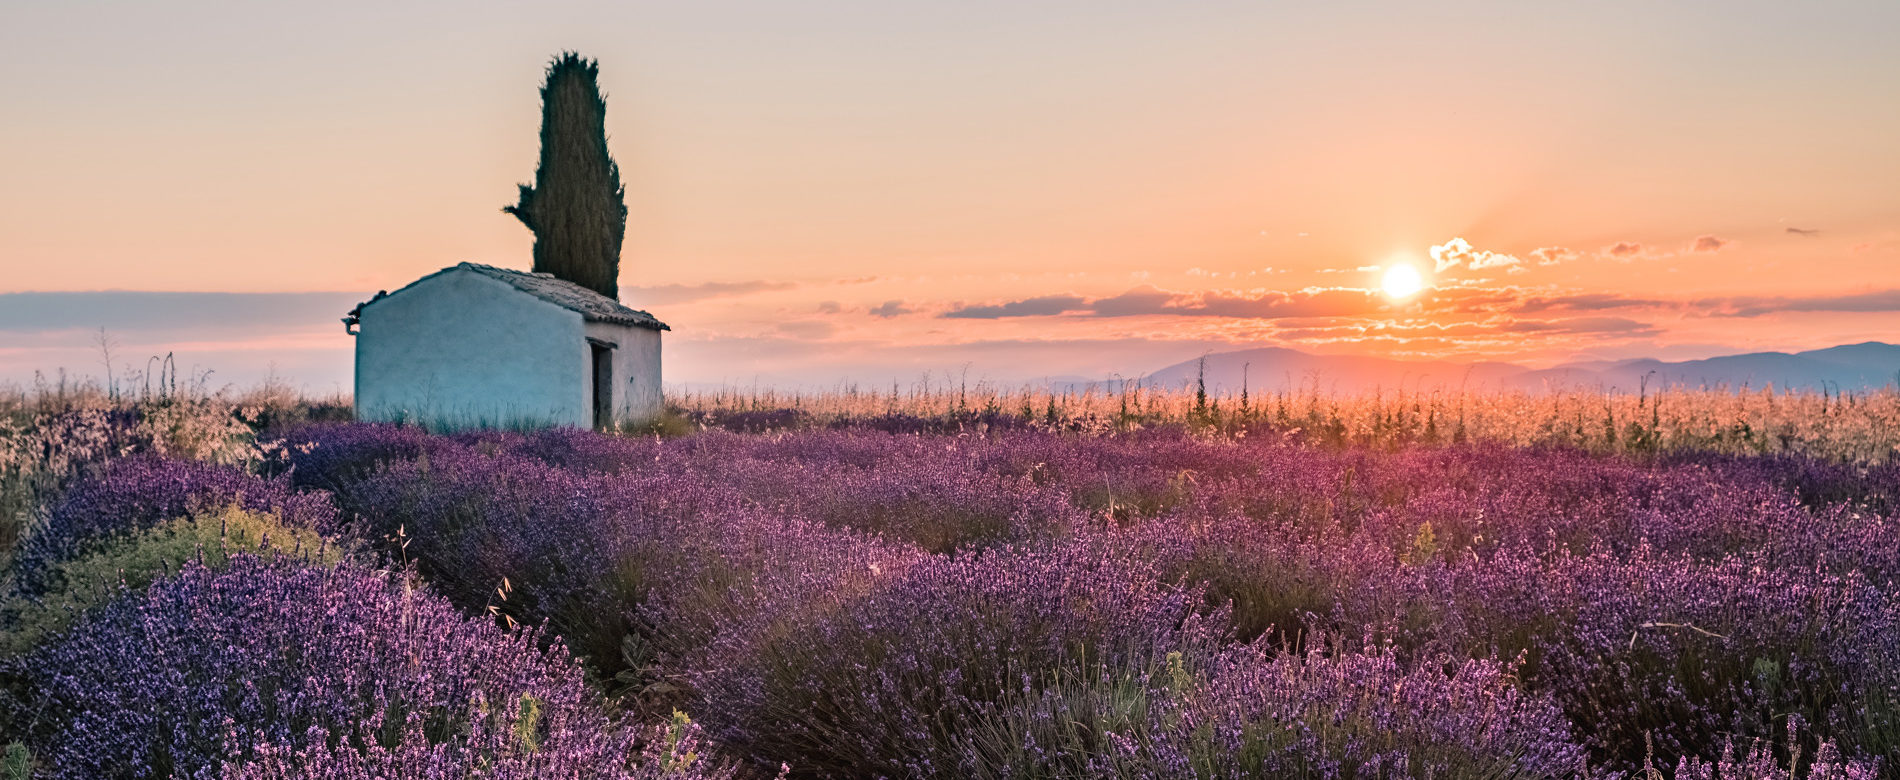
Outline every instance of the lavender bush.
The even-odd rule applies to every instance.
[[[142,455],[112,460],[98,476],[78,482],[48,514],[47,520],[24,541],[13,565],[14,584],[21,592],[38,593],[51,584],[46,578],[54,565],[113,535],[137,532],[195,512],[236,506],[246,510],[273,514],[288,526],[332,534],[338,526],[337,510],[327,495],[298,492],[282,480],[260,478],[239,467],[192,460],[175,460]]]
[[[1632,768],[1651,748],[1670,762],[1684,756],[1713,755],[1728,736],[1771,737],[1789,714],[1811,721],[1844,747],[1876,756],[1892,749],[1896,625],[1900,610],[1890,590],[1872,585],[1859,573],[1840,575],[1813,568],[1772,567],[1734,556],[1711,561],[1644,548],[1627,555],[1605,551],[1545,556],[1521,546],[1492,556],[1424,567],[1396,567],[1389,574],[1360,582],[1386,594],[1384,600],[1360,598],[1352,626],[1383,627],[1407,641],[1469,655],[1526,658],[1521,675],[1529,687],[1550,692],[1573,718],[1600,761]]]
[[[1672,780],[1821,780],[1873,780],[1882,776],[1878,762],[1844,760],[1833,744],[1825,741],[1820,742],[1812,757],[1805,756],[1798,745],[1786,751],[1778,751],[1772,743],[1757,739],[1738,751],[1733,742],[1726,742],[1720,755],[1708,760],[1693,757],[1685,758],[1671,776]],[[1652,768],[1656,776],[1662,774]]]
[[[543,651],[529,633],[509,633],[468,617],[411,583],[350,564],[329,568],[302,568],[236,555],[222,574],[193,564],[175,577],[98,610],[64,639],[41,649],[26,664],[40,718],[32,732],[34,752],[49,765],[51,777],[217,777],[225,763],[261,759],[268,767],[355,752],[371,767],[391,757],[438,761],[439,767],[536,766],[609,771],[624,766],[626,744],[581,679],[580,671],[558,645]]]
[[[128,592],[140,592],[153,581],[181,570],[189,562],[215,570],[226,568],[232,555],[247,554],[267,558],[284,556],[310,564],[334,564],[342,558],[342,547],[310,530],[285,526],[276,516],[233,508],[176,519],[136,534],[118,536],[74,558],[56,564],[47,579],[55,585],[42,593],[13,595],[0,601],[0,658],[25,654],[51,637],[57,636],[92,609]]]
[[[1473,445],[1392,449],[1301,444],[1287,437],[1203,438],[1175,430],[1087,436],[1002,426],[923,435],[811,426],[768,434],[617,438],[573,431],[433,437],[393,429],[333,434],[335,462],[377,465],[319,468],[362,534],[416,563],[461,608],[547,625],[586,655],[607,685],[690,707],[762,768],[787,760],[806,772],[1002,772],[1001,766],[1096,774],[1153,772],[1158,750],[1194,751],[1149,714],[1186,706],[1166,652],[1202,691],[1218,690],[1211,653],[1180,648],[1220,642],[1292,648],[1275,675],[1354,669],[1370,691],[1399,678],[1492,696],[1512,679],[1525,708],[1555,708],[1570,720],[1569,736],[1546,743],[1565,763],[1580,745],[1596,773],[1638,771],[1650,750],[1667,766],[1716,761],[1727,744],[1770,739],[1791,712],[1851,762],[1900,745],[1895,581],[1900,578],[1900,532],[1884,468],[1684,457],[1642,461],[1567,450]],[[1166,594],[1169,619],[1097,622],[1092,608]],[[1370,638],[1387,648],[1358,661],[1311,644],[1314,635]],[[1448,766],[1467,760],[1409,738],[1395,725],[1409,767]],[[1025,573],[1083,549],[1112,562],[1039,579]],[[952,673],[992,681],[946,704]],[[1004,691],[997,668],[1029,674]],[[1089,651],[1053,650],[1074,634]]]
[[[1100,773],[1099,758],[1112,752],[1108,734],[1146,716],[1144,705],[1170,652],[1209,652],[1217,636],[1193,620],[1199,593],[1167,586],[1143,563],[1094,546],[1068,545],[1046,552],[1005,552],[923,561],[857,595],[784,593],[749,626],[726,633],[690,660],[714,732],[768,767],[782,761],[823,773],[893,776],[1038,776]],[[1049,695],[1067,686],[1087,692],[1074,698]]]
[[[381,465],[389,462],[413,460],[421,456],[440,440],[415,427],[376,423],[311,425],[295,429],[279,441],[280,465],[287,468],[289,480],[299,487],[332,490],[362,478]]]
[[[603,436],[591,431],[572,428],[554,428],[524,434],[508,432],[483,432],[457,436],[456,440],[491,452],[502,451],[533,458],[551,466],[587,473],[613,473],[630,470],[648,470],[656,460],[671,452],[673,448],[654,437],[633,437]]]
[[[271,448],[259,446],[253,431],[270,405],[203,392],[203,387],[159,389],[155,394],[149,383],[135,399],[122,402],[95,385],[69,385],[62,376],[57,386],[42,381],[33,393],[19,394],[0,388],[0,552],[10,551],[37,514],[73,483],[112,459],[137,454],[229,464],[250,464],[261,460]]]
[[[330,740],[327,732],[313,733],[303,749],[282,745],[260,745],[248,759],[226,763],[221,780],[537,780],[541,778],[572,778],[576,780],[728,780],[736,775],[736,769],[721,765],[700,752],[707,749],[698,727],[678,713],[674,723],[649,729],[603,730],[591,735],[581,734],[558,750],[528,749],[539,715],[524,718],[522,708],[507,709],[498,717],[483,716],[480,711],[491,706],[478,699],[468,735],[449,743],[433,744],[418,734],[393,750],[375,746],[363,751]],[[590,744],[579,743],[591,736]]]
[[[900,568],[913,552],[772,511],[728,485],[711,480],[677,478],[671,473],[578,473],[480,442],[436,447],[428,457],[393,464],[339,489],[338,500],[358,518],[357,532],[380,542],[393,558],[413,559],[440,592],[472,612],[489,609],[522,623],[547,623],[605,679],[636,672],[651,660],[648,649],[629,651],[629,637],[642,649],[653,645],[655,621],[666,621],[669,644],[677,649],[701,640],[742,607],[746,591],[767,582],[804,579],[808,588],[843,588],[848,577],[876,566]],[[623,681],[645,687],[656,679]]]
[[[1489,661],[1437,659],[1407,669],[1390,650],[1312,649],[1305,653],[1270,653],[1257,643],[1232,649],[1208,665],[1205,683],[1185,685],[1183,693],[1158,711],[1165,725],[1154,729],[1150,777],[1236,778],[1439,777],[1544,778],[1584,774],[1588,766],[1585,752],[1571,737],[1569,723],[1551,701],[1519,690],[1508,666]]]

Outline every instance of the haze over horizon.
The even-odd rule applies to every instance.
[[[1852,2],[1659,7],[1635,2],[1558,8],[1457,2],[1418,6],[1267,8],[1245,3],[970,3],[939,7],[850,2],[560,3],[534,8],[434,1],[393,6],[351,0],[298,9],[215,2],[10,5],[0,12],[0,167],[0,383],[30,381],[34,370],[101,374],[95,337],[105,327],[127,365],[167,351],[239,384],[274,372],[315,393],[348,388],[352,343],[338,319],[354,303],[462,260],[527,269],[533,236],[500,209],[533,174],[541,67],[561,49],[598,58],[629,209],[621,299],[670,323],[664,365],[668,383],[875,384],[958,371],[1002,382],[1147,371],[1210,353],[1279,345],[1311,353],[1456,362],[1499,360],[1540,368],[1572,361],[1806,350],[1900,337],[1900,47],[1900,5]],[[1421,272],[1419,292],[1392,296],[1384,274],[1401,264]]]

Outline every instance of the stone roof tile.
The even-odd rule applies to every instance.
[[[647,312],[633,309],[583,286],[543,273],[531,273],[466,262],[423,277],[389,295],[399,294],[433,277],[456,270],[468,270],[502,282],[544,301],[581,314],[584,320],[634,326],[663,331],[671,328]],[[370,301],[359,305],[358,310],[387,296],[380,295]]]

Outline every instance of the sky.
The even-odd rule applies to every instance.
[[[1574,360],[1807,349],[1900,336],[1900,3],[1884,2],[1317,3],[1211,2],[877,2],[872,0],[544,3],[338,1],[319,3],[0,1],[0,383],[106,372],[102,337],[120,374],[170,352],[180,370],[242,385],[270,375],[316,393],[348,390],[352,344],[338,319],[356,302],[462,260],[527,269],[533,235],[500,209],[534,173],[542,68],[562,49],[599,59],[611,144],[628,191],[621,299],[668,322],[664,373],[668,383],[820,387],[964,375],[1003,383],[1134,375],[1212,351],[1279,345],[1319,353],[1553,364]],[[1424,289],[1396,298],[1381,283],[1397,264],[1418,270]]]

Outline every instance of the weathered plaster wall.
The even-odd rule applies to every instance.
[[[658,417],[662,410],[660,359],[661,333],[647,328],[595,322],[588,322],[585,326],[588,337],[618,345],[613,353],[614,403],[616,419],[621,422],[642,423]]]
[[[505,283],[471,272],[448,272],[426,280],[412,288],[364,307],[356,341],[356,401],[358,419],[388,421],[402,419],[445,428],[491,427],[590,426],[593,418],[588,404],[589,356],[581,315],[524,294]]]

